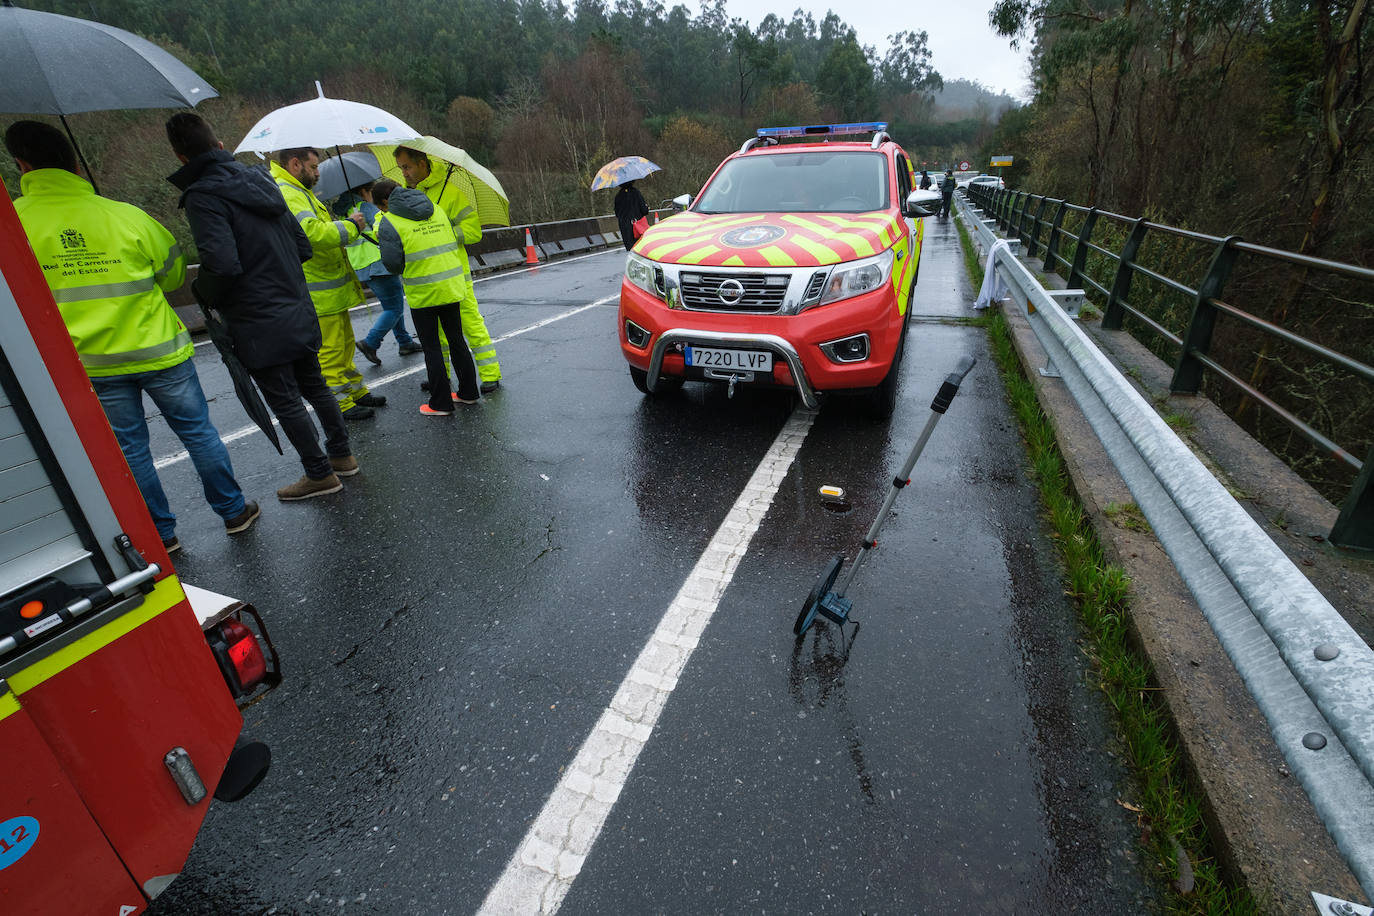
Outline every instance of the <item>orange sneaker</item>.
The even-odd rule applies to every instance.
[[[435,410],[426,403],[420,405],[419,410],[421,414],[428,416],[451,416],[453,411],[445,411]]]
[[[451,393],[451,398],[453,402],[467,405],[476,404],[479,399],[472,399],[470,400],[461,398],[457,393]]]

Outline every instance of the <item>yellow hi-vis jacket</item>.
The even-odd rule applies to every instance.
[[[342,312],[366,301],[361,286],[345,253],[346,246],[359,235],[357,228],[351,220],[332,220],[328,208],[274,159],[270,164],[271,175],[278,185],[289,210],[299,223],[311,244],[314,254],[303,266],[308,289],[317,314],[323,316]]]
[[[22,197],[14,205],[88,376],[103,377],[164,369],[184,362],[194,353],[190,335],[163,295],[180,287],[185,280],[185,261],[174,238],[164,227],[137,207],[97,196],[90,182],[64,169],[47,168],[26,172],[21,178]]]
[[[465,245],[479,241],[483,237],[480,218],[475,208],[451,177],[446,181],[450,165],[442,160],[431,159],[431,171],[429,176],[417,185],[434,204],[437,209],[448,215],[459,244],[459,255],[465,271],[465,279],[470,296],[473,292],[469,262]]]
[[[396,267],[395,257],[387,254],[397,240],[403,253],[404,265],[401,275],[407,301],[412,309],[417,309],[461,302],[470,295],[466,275],[466,265],[460,257],[461,250],[446,213],[436,208],[426,219],[406,218],[393,212],[378,214],[378,234],[383,250],[383,258],[389,269]]]

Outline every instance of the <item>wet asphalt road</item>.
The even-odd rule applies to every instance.
[[[504,368],[506,385],[477,408],[440,421],[419,415],[421,362],[383,345],[383,367],[359,366],[393,404],[351,429],[363,471],[337,496],[281,505],[272,491],[300,474],[256,433],[230,444],[238,479],[264,513],[250,534],[226,539],[185,460],[162,469],[185,547],[175,563],[185,581],[251,601],[263,611],[285,662],[285,684],[245,712],[245,732],[273,746],[272,774],[241,804],[215,804],[183,874],[152,907],[153,914],[475,913],[792,410],[791,396],[688,385],[681,394],[649,400],[633,389],[616,344],[613,317],[623,254],[611,252],[480,281],[476,290]],[[1094,690],[1025,469],[1024,453],[980,329],[960,324],[972,301],[951,222],[929,219],[899,410],[889,425],[859,418],[852,404],[831,404],[818,415],[564,903],[561,913],[1132,913],[1157,911],[1158,894],[1138,863],[1132,796],[1102,697]],[[851,596],[862,628],[846,663],[827,626],[794,641],[791,622],[824,562],[835,552],[853,553],[923,422],[940,381],[964,352],[981,360],[937,430]],[[222,435],[245,425],[222,369],[202,347],[196,359]],[[829,512],[815,495],[823,482],[846,487],[853,510]],[[154,455],[173,456],[180,444],[154,419]]]

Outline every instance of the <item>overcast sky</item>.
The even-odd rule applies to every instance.
[[[860,44],[876,47],[880,58],[889,46],[888,36],[900,31],[927,31],[933,66],[946,80],[959,79],[976,80],[995,91],[1005,91],[1023,101],[1029,101],[1026,52],[1011,52],[1006,40],[995,35],[986,19],[993,0],[974,0],[962,3],[936,2],[932,0],[900,0],[891,3],[872,0],[844,3],[817,0],[727,0],[726,5],[730,17],[744,19],[755,27],[770,11],[789,21],[797,7],[811,13],[818,24],[831,8],[856,31]],[[685,3],[695,13],[700,7],[696,2]]]

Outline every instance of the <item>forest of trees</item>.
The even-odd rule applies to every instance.
[[[167,48],[216,86],[222,96],[199,105],[231,148],[267,110],[312,97],[317,78],[329,96],[369,102],[395,113],[416,127],[462,146],[496,171],[510,195],[512,220],[524,222],[609,211],[609,194],[594,195],[587,189],[597,167],[617,155],[646,154],[665,169],[644,187],[651,202],[697,190],[712,168],[760,125],[886,119],[916,160],[936,164],[971,156],[989,137],[997,118],[1014,100],[963,80],[945,86],[932,64],[926,33],[895,30],[884,49],[861,46],[852,28],[833,12],[819,20],[798,11],[788,20],[771,14],[755,25],[728,17],[722,0],[706,2],[697,15],[645,0],[576,0],[570,9],[560,0],[415,0],[400,8],[374,0],[331,7],[296,7],[266,0],[173,5],[145,0],[62,0],[31,4],[34,8],[106,22],[150,38]],[[184,236],[163,176],[173,170],[160,134],[165,111],[80,114],[69,119],[106,194],[139,203]],[[0,173],[15,192],[13,169],[6,163]],[[944,87],[951,104],[940,108],[934,98]]]

